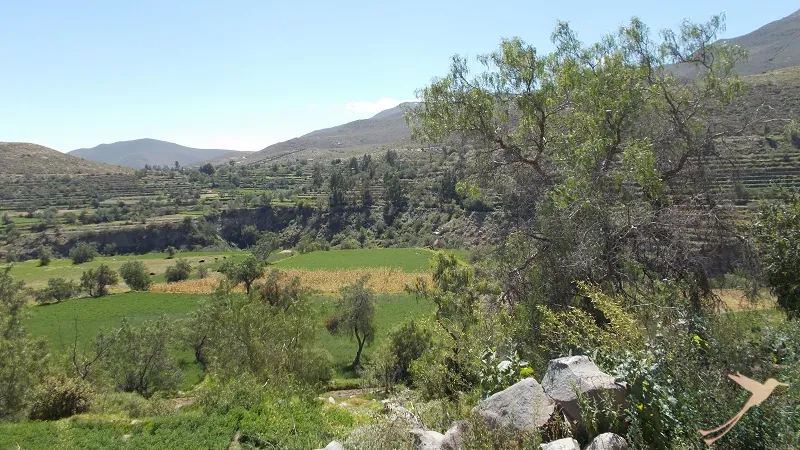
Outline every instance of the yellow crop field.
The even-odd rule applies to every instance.
[[[363,276],[369,276],[368,286],[379,293],[395,293],[404,291],[406,285],[411,285],[420,277],[430,282],[430,274],[423,272],[404,272],[398,269],[384,268],[365,268],[363,269],[331,270],[315,270],[293,269],[280,270],[281,276],[287,278],[299,278],[303,286],[314,291],[329,292],[335,292],[343,287],[354,283]],[[220,278],[212,276],[204,279],[190,280],[174,283],[159,283],[152,286],[151,291],[157,292],[195,294],[212,293],[217,288]]]

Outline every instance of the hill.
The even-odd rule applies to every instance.
[[[62,153],[44,146],[30,143],[8,142],[0,142],[0,174],[7,175],[35,175],[90,174],[130,173],[130,169],[117,166],[99,163]]]
[[[188,167],[199,167],[207,163],[210,163],[215,166],[227,164],[232,161],[236,164],[246,164],[249,160],[249,156],[257,152],[251,151],[231,151],[221,155],[204,160],[189,164],[184,165]]]
[[[176,161],[185,166],[205,161],[236,152],[232,150],[216,149],[201,149],[188,147],[169,142],[152,139],[139,139],[128,141],[122,141],[109,144],[102,144],[92,148],[84,148],[71,151],[70,155],[77,156],[93,161],[135,168],[141,168],[146,165],[157,166],[173,166]]]
[[[407,108],[412,107],[415,103],[404,103],[393,108],[380,112],[371,118],[354,121],[337,126],[313,131],[305,135],[272,145],[248,157],[248,162],[255,162],[308,149],[341,149],[357,147],[376,146],[398,143],[407,140],[411,137],[411,132],[404,119],[404,113]]]
[[[736,71],[743,76],[758,74],[789,67],[800,66],[800,9],[789,16],[765,25],[750,33],[735,38],[719,40],[716,44],[737,45],[748,51],[748,59],[736,65]],[[692,77],[697,73],[695,69],[687,65],[678,65],[673,69],[679,76]]]

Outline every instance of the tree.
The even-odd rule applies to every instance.
[[[367,277],[363,277],[354,284],[341,289],[336,311],[326,322],[326,326],[331,333],[349,335],[357,341],[358,346],[355,358],[351,366],[356,369],[360,366],[363,347],[374,340],[376,330],[375,323],[375,292],[366,286]]]
[[[119,280],[117,272],[113,271],[107,264],[102,264],[95,269],[89,269],[82,274],[80,284],[80,288],[87,292],[92,297],[101,297],[108,294],[107,286],[117,284]]]
[[[195,351],[197,361],[207,363],[210,372],[229,378],[249,374],[268,379],[275,377],[280,378],[288,375],[299,381],[314,382],[326,381],[331,375],[329,355],[319,345],[316,321],[318,311],[306,290],[302,289],[298,279],[283,281],[274,270],[260,286],[256,295],[244,295],[232,293],[225,285],[206,303],[189,318],[187,340]]]
[[[762,259],[768,282],[773,293],[777,298],[778,305],[792,318],[800,318],[800,194],[795,192],[785,196],[784,201],[774,201],[763,204],[752,231],[757,249]]]
[[[323,166],[319,163],[315,163],[312,170],[312,186],[316,191],[320,190],[324,182],[323,171]]]
[[[69,252],[69,256],[73,264],[82,264],[91,261],[98,256],[97,248],[93,245],[85,242],[78,242]]]
[[[147,291],[152,284],[152,282],[147,269],[143,262],[136,260],[131,260],[123,264],[120,268],[119,273],[122,278],[131,290],[138,291]]]
[[[40,267],[48,266],[52,259],[52,250],[48,247],[44,246],[40,246],[38,250],[39,264]]]
[[[583,45],[566,23],[559,24],[552,36],[556,51],[546,55],[517,38],[503,41],[497,51],[477,58],[485,71],[472,77],[467,59],[455,56],[449,73],[418,92],[422,103],[407,116],[417,138],[438,144],[455,138],[474,148],[477,175],[472,181],[500,198],[510,221],[509,236],[526,236],[525,253],[514,250],[516,259],[505,267],[504,301],[519,302],[539,291],[551,303],[568,303],[575,297],[574,280],[590,280],[631,297],[652,287],[653,280],[678,279],[685,283],[695,312],[703,308],[703,300],[712,296],[702,260],[684,240],[686,227],[709,233],[726,233],[725,226],[718,226],[718,204],[711,193],[708,166],[717,156],[719,139],[740,132],[728,122],[707,120],[712,113],[729,105],[742,88],[732,69],[744,54],[738,47],[713,44],[724,18],[715,17],[707,24],[684,23],[679,33],[663,31],[660,42],[653,41],[648,28],[637,19],[594,45]],[[695,84],[679,80],[666,66],[680,61],[701,69]],[[670,195],[670,193],[704,192],[709,195]],[[540,286],[522,285],[533,279],[541,280]]]
[[[52,207],[48,207],[43,211],[42,216],[42,223],[45,228],[52,228],[56,226],[57,216],[57,212],[56,208]]]
[[[199,171],[206,174],[210,176],[214,174],[216,170],[214,166],[210,163],[206,163],[199,168]]]
[[[191,266],[187,261],[183,259],[179,259],[173,266],[167,268],[165,272],[165,278],[168,283],[172,283],[189,279],[192,270]]]
[[[252,283],[264,274],[265,261],[256,256],[249,256],[237,264],[231,261],[227,261],[220,266],[219,271],[225,275],[234,285],[240,283],[244,284],[246,294],[250,294]]]
[[[127,392],[136,392],[147,398],[157,391],[176,389],[183,378],[177,362],[171,353],[173,338],[173,330],[169,321],[163,317],[158,320],[135,327],[124,319],[103,363],[117,390]]]
[[[277,234],[269,232],[262,233],[255,245],[250,250],[253,256],[264,262],[266,262],[270,255],[279,248],[279,238]]]
[[[174,258],[174,257],[177,252],[177,248],[176,250],[174,246],[169,246],[166,250],[168,255],[167,259],[171,259]]]
[[[77,284],[63,278],[50,278],[47,283],[47,287],[36,292],[35,298],[38,303],[49,303],[54,301],[57,303],[75,297],[79,292],[79,288]]]
[[[39,383],[45,371],[47,354],[44,342],[30,339],[24,327],[21,315],[24,311],[26,300],[23,290],[24,286],[22,282],[14,282],[10,274],[10,266],[0,272],[0,419],[4,419],[14,416],[23,410],[29,401],[31,392]]]

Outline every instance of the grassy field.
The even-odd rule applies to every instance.
[[[112,329],[119,326],[123,318],[134,324],[156,319],[162,315],[179,319],[197,308],[204,295],[175,294],[148,292],[130,292],[99,298],[74,299],[57,304],[32,307],[25,321],[26,327],[32,336],[45,339],[54,355],[63,355],[68,351],[76,335],[80,344],[85,346],[99,331]],[[391,294],[378,296],[376,318],[377,334],[375,343],[364,351],[364,357],[368,358],[372,351],[385,337],[390,329],[408,319],[423,317],[433,310],[431,303],[417,300],[406,294]],[[323,326],[324,320],[335,306],[336,296],[316,296],[315,300],[319,306],[319,330],[321,343],[332,355],[338,373],[347,372],[342,369],[350,363],[355,355],[356,345],[347,337],[330,335]],[[193,367],[190,353],[180,352],[179,357],[185,370],[188,386],[200,380],[199,368]]]
[[[157,274],[152,278],[156,282],[164,281],[164,273],[167,267],[174,265],[176,259],[184,258],[195,268],[203,259],[210,270],[214,270],[223,260],[232,258],[236,260],[246,257],[247,253],[239,251],[223,252],[179,252],[174,259],[167,259],[166,253],[152,253],[141,255],[129,255],[109,257],[99,257],[92,261],[84,264],[75,265],[68,259],[54,259],[48,266],[40,267],[38,260],[30,260],[13,264],[11,274],[15,280],[23,280],[29,287],[39,288],[45,286],[49,278],[58,277],[78,281],[84,271],[105,264],[109,265],[112,269],[117,270],[126,262],[132,260],[140,260],[144,262],[149,272]],[[125,284],[121,281],[117,288],[125,289]],[[277,260],[278,254],[273,258]]]

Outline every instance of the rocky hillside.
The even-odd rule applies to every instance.
[[[73,175],[80,174],[85,175],[129,173],[130,169],[113,165],[99,163],[62,153],[44,146],[30,143],[8,142],[0,142],[0,175]]]
[[[800,9],[789,16],[765,25],[750,33],[735,38],[719,40],[717,44],[737,45],[748,51],[748,59],[739,63],[736,67],[737,72],[743,76],[758,74],[789,67],[800,66]],[[682,65],[674,67],[675,72],[681,76],[692,77],[697,73],[693,67]]]
[[[399,143],[410,138],[411,133],[404,119],[404,112],[413,103],[406,103],[390,109],[383,111],[368,119],[360,120],[329,128],[314,131],[297,138],[272,145],[248,157],[248,163],[256,162],[281,155],[293,153],[309,149],[338,149]]]
[[[124,166],[134,168],[141,168],[146,165],[157,166],[166,165],[172,167],[177,160],[181,165],[186,166],[230,154],[235,154],[235,151],[220,149],[201,149],[188,147],[169,142],[152,139],[140,139],[129,141],[122,141],[110,144],[102,144],[92,148],[84,148],[71,151],[69,155],[78,156],[93,161]]]

